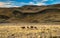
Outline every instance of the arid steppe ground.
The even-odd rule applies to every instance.
[[[0,8],[0,38],[60,38],[60,4],[55,4],[55,5],[41,6],[28,5],[16,8]]]
[[[0,24],[0,38],[60,38],[60,25],[53,25],[45,24],[47,25],[43,24],[23,24],[17,23],[19,24],[14,23],[10,23],[8,24]]]

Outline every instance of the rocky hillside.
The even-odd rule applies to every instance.
[[[25,22],[28,23],[26,22],[31,23],[50,23],[50,22],[52,23],[56,22],[60,22],[60,4],[56,4],[54,5],[42,6],[30,5],[26,5],[21,7],[15,8],[0,8],[0,23],[10,23],[21,22]]]

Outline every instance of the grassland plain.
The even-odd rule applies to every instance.
[[[19,24],[21,23],[16,24],[18,23],[10,23],[6,24],[7,23],[3,24],[0,24],[0,38],[60,38],[60,25],[50,24],[32,24],[30,23],[28,24],[24,23],[26,24],[23,23]]]
[[[34,6],[32,5],[24,6],[16,8],[0,8],[0,38],[60,38],[60,4],[58,4],[54,5],[42,6]]]

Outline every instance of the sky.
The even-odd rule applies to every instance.
[[[45,5],[49,5],[56,4],[60,4],[60,0],[0,0],[0,7],[20,7],[26,5],[39,5],[37,6]]]

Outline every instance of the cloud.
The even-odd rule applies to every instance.
[[[32,0],[36,3],[33,5],[38,5],[39,6],[44,5],[53,4],[53,1],[55,0]]]
[[[0,7],[5,5],[5,3],[4,2],[0,2]]]
[[[45,5],[45,3],[39,3],[41,2],[36,3],[32,2],[29,2],[30,5],[39,5],[37,6]]]
[[[6,7],[11,6],[10,3],[2,2],[0,2],[0,7]]]
[[[42,5],[46,5],[46,3],[43,3],[49,0],[32,0],[36,2],[35,3],[33,2],[29,2],[29,4],[41,6]]]
[[[46,5],[46,3],[45,2],[50,0],[35,0],[28,2],[29,3],[23,2],[19,3],[22,5],[36,5],[41,6],[42,5]]]
[[[45,5],[45,3],[39,3],[41,2],[35,3],[31,1],[32,2],[27,3],[23,2],[20,3],[20,5],[39,5],[37,6]]]
[[[33,5],[38,5],[38,6],[41,6],[41,5],[46,5],[46,3],[43,3],[49,0],[33,0],[34,2],[29,2],[32,3]],[[34,3],[35,2],[35,3]]]
[[[37,0],[33,0],[37,2],[36,3],[32,1],[28,2],[29,3],[23,2],[18,2],[14,1],[4,2],[0,2],[0,7],[17,7],[25,5],[39,5],[37,6],[45,5],[45,3],[42,3],[49,0],[41,0],[43,1]]]
[[[15,1],[16,0],[11,1],[11,0],[8,2],[7,0],[3,2],[1,1],[3,0],[0,0],[0,7],[19,7],[25,5],[39,5],[37,6],[46,5],[50,4],[48,5],[53,4],[60,3],[60,0],[59,2],[55,2],[58,0],[35,0],[28,2],[27,2],[24,0],[21,2],[22,1],[18,2],[17,0]]]
[[[39,2],[44,2],[49,0],[34,0],[32,1]]]
[[[13,7],[18,7],[20,6],[16,6],[13,2],[14,1],[9,1],[11,2],[0,2],[0,7],[8,7],[6,8]]]

